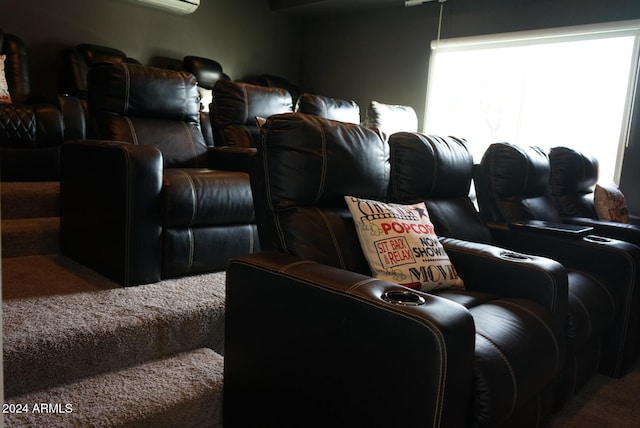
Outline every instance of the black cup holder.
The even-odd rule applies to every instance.
[[[403,290],[393,289],[395,290],[390,290],[383,293],[382,298],[385,301],[393,304],[405,306],[419,306],[425,304],[426,302],[425,298],[416,293],[409,290]]]
[[[611,242],[611,239],[605,237],[593,235],[588,235],[584,237],[584,239],[591,242],[600,243],[607,243]]]
[[[500,257],[507,260],[516,261],[527,261],[531,260],[531,257],[521,254],[513,252],[504,252],[500,254]]]

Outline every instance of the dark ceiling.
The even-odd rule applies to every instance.
[[[388,7],[404,7],[404,0],[269,0],[269,5],[271,10],[300,15],[323,13],[330,13],[351,12],[355,10],[364,8],[371,9],[378,9]]]

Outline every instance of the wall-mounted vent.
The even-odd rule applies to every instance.
[[[194,12],[199,6],[201,0],[127,0],[128,2],[157,9],[176,14],[189,14]]]

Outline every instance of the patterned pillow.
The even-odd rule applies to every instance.
[[[5,76],[5,63],[6,55],[0,55],[0,103],[13,103],[8,89],[8,85]]]
[[[607,185],[596,184],[594,192],[594,203],[597,215],[600,220],[625,223],[629,224],[631,222],[625,198],[623,194],[614,183]]]
[[[425,291],[443,288],[464,288],[464,283],[459,276],[435,233],[424,203],[405,205],[386,203],[348,196],[344,196],[354,220],[362,249],[374,277],[401,284],[408,287]]]
[[[212,102],[213,98],[213,91],[209,89],[201,88],[203,87],[198,87],[198,90],[200,98],[200,111],[205,112],[209,112],[210,106]]]

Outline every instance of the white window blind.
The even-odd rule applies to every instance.
[[[506,141],[519,145],[535,145],[547,150],[557,146],[572,147],[599,158],[601,182],[618,181],[628,133],[634,91],[637,80],[640,20],[606,24],[434,41],[430,62],[424,132],[433,134],[458,136],[467,139],[477,162],[490,143]]]

